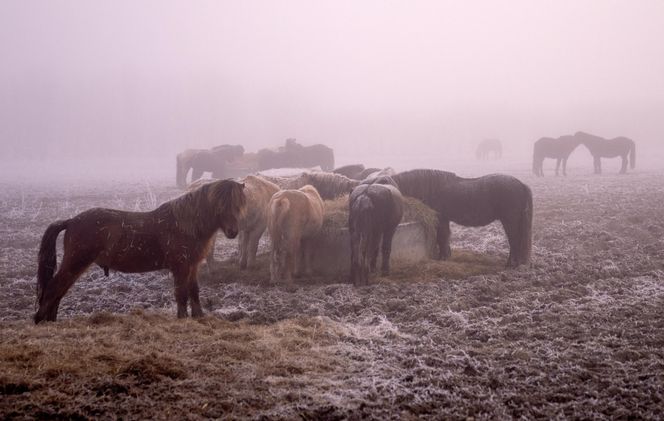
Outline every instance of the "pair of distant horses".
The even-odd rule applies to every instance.
[[[109,269],[130,273],[167,269],[173,274],[178,317],[187,317],[189,303],[192,317],[202,317],[197,276],[198,265],[207,256],[216,231],[220,230],[229,238],[235,238],[243,230],[255,240],[257,234],[248,232],[251,218],[267,218],[265,208],[252,201],[252,183],[248,176],[243,184],[229,179],[206,183],[148,212],[132,212],[96,208],[85,211],[69,219],[55,222],[47,228],[42,238],[38,257],[37,295],[38,309],[34,317],[35,323],[56,320],[60,301],[73,284],[90,265],[97,264],[108,274]],[[368,283],[368,269],[375,268],[379,243],[382,247],[382,272],[388,272],[392,237],[401,217],[400,195],[416,197],[438,213],[437,242],[439,260],[450,257],[450,221],[465,226],[483,226],[497,220],[502,223],[509,245],[508,267],[530,263],[533,205],[531,189],[514,177],[496,174],[475,178],[461,178],[453,173],[435,170],[414,170],[366,180],[364,185],[338,174],[327,173],[309,177],[301,190],[308,190],[310,195],[331,197],[350,193],[349,228],[351,232],[352,279],[355,284]],[[294,218],[291,225],[280,225],[283,210],[301,208],[272,200],[280,194],[272,184],[264,195],[281,210],[273,212],[272,236],[308,229],[303,219]],[[65,231],[63,257],[56,274],[56,241],[60,231]],[[244,252],[255,253],[255,245]],[[298,230],[287,229],[296,225]]]
[[[557,138],[544,137],[535,142],[533,152],[533,173],[538,176],[543,176],[543,162],[545,158],[553,158],[557,160],[555,174],[558,175],[562,162],[562,174],[566,176],[566,167],[568,158],[577,147],[582,144],[588,149],[593,157],[594,171],[595,174],[601,174],[601,158],[614,158],[620,156],[622,159],[621,174],[626,173],[628,161],[631,169],[635,169],[635,144],[633,140],[625,137],[619,137],[611,139],[605,139],[601,137],[582,132],[577,132],[574,136],[568,135]]]
[[[319,166],[326,171],[334,169],[334,151],[325,145],[319,144],[304,146],[300,144],[294,139],[287,139],[285,145],[276,149],[261,149],[256,153],[244,154],[244,148],[240,145],[221,145],[208,149],[188,149],[176,155],[176,186],[181,187],[186,187],[188,174],[191,170],[191,182],[195,181],[201,178],[203,174],[207,172],[211,173],[213,178],[222,179],[230,176],[230,167],[234,165],[244,167],[244,175],[254,172],[277,168],[306,168]]]

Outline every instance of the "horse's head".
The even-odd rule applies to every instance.
[[[211,184],[208,194],[209,201],[214,209],[218,210],[215,214],[218,226],[224,233],[227,238],[232,239],[238,235],[239,229],[239,221],[243,218],[246,211],[246,197],[244,193],[245,184],[230,180],[222,180]]]

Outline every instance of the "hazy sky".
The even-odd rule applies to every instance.
[[[244,143],[249,150],[282,143],[286,137],[295,137],[304,143],[330,143],[342,152],[381,148],[398,153],[428,150],[432,145],[473,144],[485,137],[498,137],[515,145],[529,145],[540,136],[557,136],[582,129],[609,137],[627,135],[641,142],[664,142],[664,1],[532,1],[246,1],[60,1],[1,0],[0,5],[0,137],[3,156],[75,156],[91,154],[147,153],[170,154],[180,149],[226,143]]]

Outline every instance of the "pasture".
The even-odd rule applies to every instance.
[[[243,273],[231,262],[200,271],[200,296],[206,316],[201,319],[176,320],[172,277],[166,272],[104,275],[102,268],[91,266],[60,303],[59,321],[34,327],[36,258],[40,238],[48,224],[94,206],[146,211],[180,194],[171,181],[83,183],[3,183],[0,187],[0,418],[111,418],[194,419],[211,417],[332,419],[368,417],[382,419],[439,417],[489,419],[517,417],[536,418],[660,417],[664,400],[664,172],[636,172],[625,175],[545,177],[517,174],[533,190],[533,266],[504,269],[508,249],[502,227],[495,223],[483,228],[465,228],[452,224],[452,260],[407,266],[394,261],[391,277],[378,277],[370,286],[355,288],[344,279],[298,279],[296,291],[259,285],[268,277],[266,239],[261,240],[259,267]],[[219,238],[216,251],[218,261],[237,258],[237,242]],[[62,252],[62,234],[58,242],[58,263]]]

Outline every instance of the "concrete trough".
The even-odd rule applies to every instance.
[[[318,235],[314,241],[314,254],[312,258],[312,270],[317,274],[332,276],[342,276],[350,272],[350,237],[348,228],[345,227]],[[413,263],[429,259],[432,254],[432,241],[428,239],[423,225],[419,222],[404,222],[398,226],[393,239],[391,261],[397,261]],[[380,267],[381,258],[379,253],[378,267]]]

